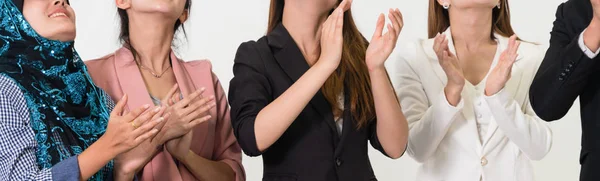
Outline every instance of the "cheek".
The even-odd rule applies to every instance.
[[[50,27],[48,24],[48,18],[43,14],[41,10],[24,7],[23,16],[35,31],[42,36],[47,34],[47,31],[44,31],[50,29]]]

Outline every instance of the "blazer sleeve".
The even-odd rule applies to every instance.
[[[416,56],[408,56],[404,55],[397,63],[395,75],[397,80],[396,87],[397,94],[399,98],[402,109],[407,119],[409,126],[408,154],[418,162],[423,163],[435,153],[440,143],[445,136],[452,123],[460,116],[463,105],[463,100],[461,99],[459,104],[455,107],[449,104],[442,89],[435,97],[428,98],[424,90],[424,87],[421,79],[415,71],[417,67],[413,67],[408,63],[407,58],[416,58]],[[427,61],[425,60],[417,60],[420,61]]]
[[[529,159],[536,160],[540,160],[545,157],[550,150],[552,143],[552,133],[548,124],[536,115],[528,99],[522,104],[513,99],[510,93],[503,89],[496,94],[491,96],[483,96],[481,101],[486,103],[499,128]],[[534,73],[540,63],[532,64],[528,65],[530,73],[526,72],[529,76],[522,80],[521,86],[529,86]],[[538,56],[539,58],[537,62],[542,58]]]
[[[588,81],[590,74],[597,70],[596,60],[593,60],[586,56],[578,44],[578,39],[581,33],[590,21],[585,21],[577,8],[573,7],[574,3],[578,3],[583,1],[570,1],[560,5],[557,10],[553,28],[551,33],[550,46],[542,63],[532,83],[529,93],[531,105],[539,117],[547,121],[553,121],[564,117],[573,104],[575,100],[581,93],[584,89]]]
[[[255,47],[259,45],[255,42],[247,42],[240,45],[235,57],[233,71],[234,77],[230,82],[229,94],[231,109],[231,122],[234,134],[238,141],[243,151],[250,156],[258,156],[263,153],[258,149],[256,141],[254,125],[258,113],[272,101],[271,87],[267,77],[265,75],[265,68],[259,53]]]
[[[241,150],[237,142],[232,130],[229,107],[227,101],[225,93],[220,82],[214,73],[212,75],[213,79],[213,83],[215,90],[215,100],[217,104],[217,119],[215,143],[217,144],[214,148],[213,153],[215,160],[225,163],[230,166],[235,173],[236,181],[245,181],[245,173],[242,165],[242,161]]]

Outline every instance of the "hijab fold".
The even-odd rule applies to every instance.
[[[21,90],[26,100],[30,116],[30,125],[34,132],[37,143],[36,156],[36,161],[40,169],[48,168],[70,157],[80,154],[100,137],[104,134],[108,121],[109,113],[102,90],[94,85],[83,62],[74,49],[73,42],[63,42],[47,39],[37,34],[26,20],[22,14],[23,0],[0,0],[0,74],[13,80]],[[105,167],[89,180],[106,180],[112,172],[112,161]]]

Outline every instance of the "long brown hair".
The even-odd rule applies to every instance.
[[[497,33],[502,36],[509,37],[515,34],[510,22],[510,12],[509,7],[508,0],[500,0],[500,8],[493,8],[492,17],[492,29],[490,38],[495,40],[494,33]],[[428,23],[428,38],[435,38],[436,34],[444,31],[450,26],[449,15],[448,11],[438,4],[437,0],[430,0],[429,6]]]
[[[343,96],[344,85],[347,85],[350,102],[352,115],[357,124],[357,129],[365,126],[371,120],[375,119],[375,109],[369,73],[365,61],[366,51],[368,43],[359,31],[352,17],[351,11],[347,10],[344,15],[343,40],[343,47],[341,63],[337,69],[326,81],[321,89],[322,93],[330,104],[335,116],[340,116],[344,113],[338,106],[338,96]],[[268,28],[267,34],[272,32],[277,25],[282,22],[284,4],[284,0],[271,0]]]

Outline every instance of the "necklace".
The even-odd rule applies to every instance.
[[[153,77],[157,78],[161,78],[172,66],[167,67],[166,69],[161,72],[163,73],[158,74],[156,73],[152,70],[143,65],[141,62],[137,62],[136,60],[136,62],[140,68],[141,68],[148,71],[148,72],[152,74]]]

